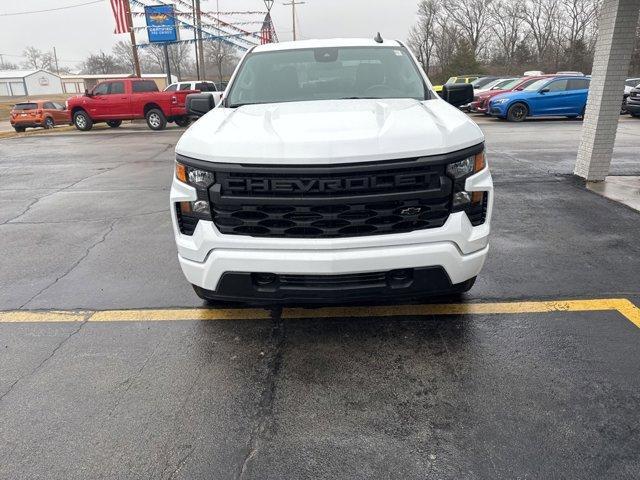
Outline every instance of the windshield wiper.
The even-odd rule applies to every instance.
[[[344,97],[338,98],[342,100],[357,99],[381,99],[381,97],[374,97],[356,96],[353,96],[349,97]]]

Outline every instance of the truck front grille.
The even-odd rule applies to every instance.
[[[204,162],[191,159],[178,159],[196,167],[214,171],[216,181],[209,189],[209,199],[214,224],[222,234],[261,237],[302,238],[334,238],[403,233],[424,229],[442,227],[451,213],[452,192],[453,186],[451,179],[445,174],[446,164],[465,158],[482,150],[482,144],[451,154],[372,163],[315,166],[303,165],[280,166],[246,165]]]
[[[449,214],[449,196],[445,194],[441,197],[408,199],[395,201],[384,201],[368,203],[359,202],[353,203],[348,202],[326,205],[321,203],[306,205],[293,205],[250,204],[235,206],[213,205],[214,221],[221,233],[257,236],[301,238],[333,238],[408,232],[419,229],[439,227],[444,224]]]

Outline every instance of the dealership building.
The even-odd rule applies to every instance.
[[[0,70],[0,96],[35,96],[51,94],[59,94],[63,93],[63,86],[60,76],[50,72],[41,70]]]
[[[55,94],[77,94],[92,88],[101,81],[120,78],[134,77],[135,75],[127,73],[119,74],[63,74],[59,75],[45,70],[0,70],[0,97],[21,97],[28,96],[32,97]],[[159,90],[163,90],[167,85],[167,77],[164,73],[157,74],[142,74],[142,78],[154,80]],[[178,82],[177,76],[172,75],[172,82]]]

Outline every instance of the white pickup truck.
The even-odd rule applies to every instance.
[[[417,297],[469,291],[487,256],[494,188],[484,154],[484,136],[476,124],[454,106],[469,102],[474,93],[470,85],[447,86],[439,96],[433,91],[431,83],[409,50],[399,41],[377,39],[313,40],[257,46],[247,53],[236,70],[220,104],[214,107],[210,96],[190,95],[187,101],[189,114],[203,116],[184,133],[176,147],[175,175],[169,197],[179,261],[185,276],[202,299],[244,301],[253,303],[296,302],[339,302],[396,296]]]

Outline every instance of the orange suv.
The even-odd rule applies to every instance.
[[[10,123],[17,132],[24,132],[27,127],[43,127],[46,129],[52,128],[57,124],[71,124],[70,112],[62,104],[47,100],[34,100],[34,101],[19,103],[13,106],[10,115]]]

